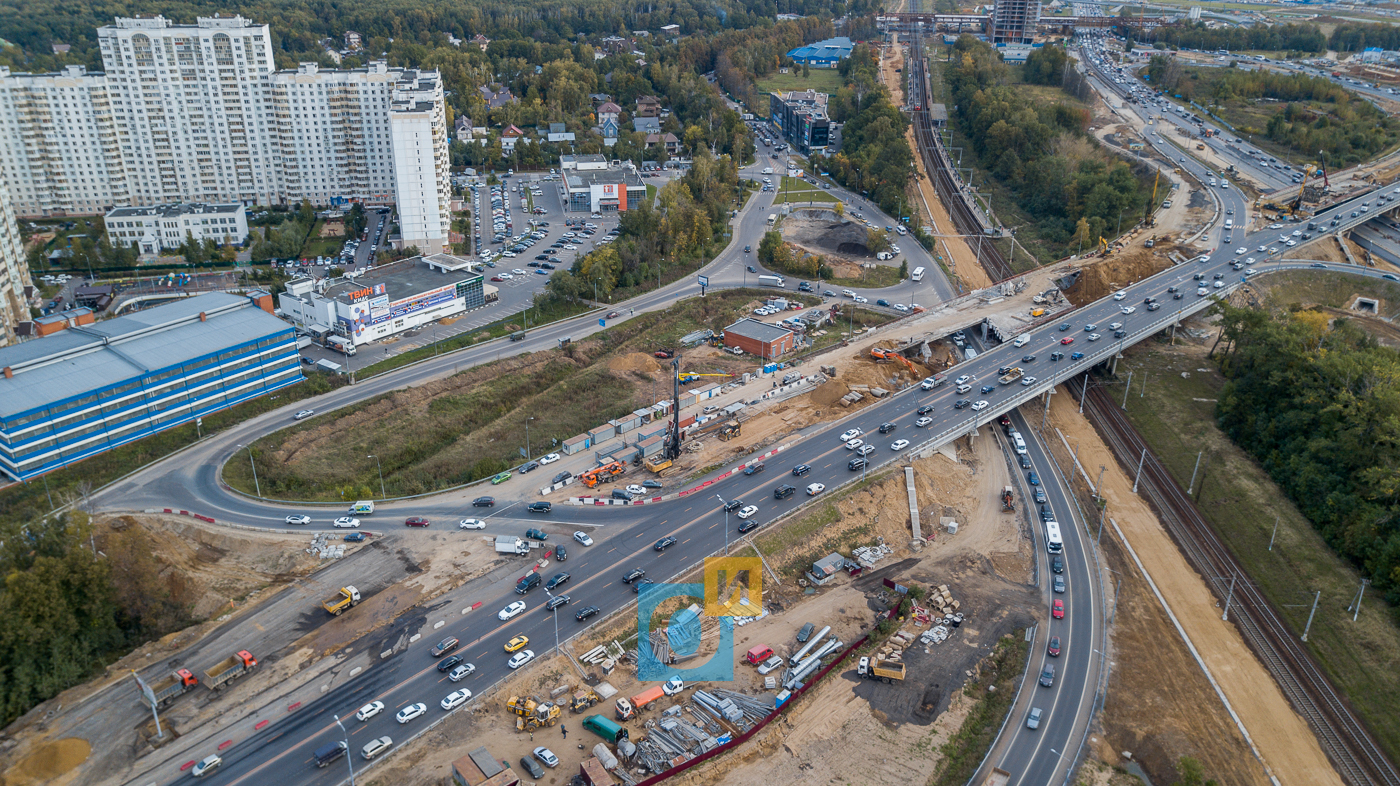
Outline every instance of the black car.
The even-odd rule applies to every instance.
[[[966,407],[970,406],[971,403],[969,399],[960,399],[954,403],[954,408],[959,410]]]
[[[755,267],[751,265],[747,265],[747,271],[751,273],[757,273],[757,271]]]
[[[546,611],[553,611],[563,605],[570,603],[571,599],[569,595],[559,595],[553,597],[546,603],[544,607]]]
[[[1003,366],[998,369],[997,374],[1000,375],[1004,375],[1010,372],[1012,367],[1008,366]]]
[[[722,509],[727,512],[731,512],[743,506],[742,500],[736,500],[738,499],[727,502]]]
[[[644,570],[640,568],[634,568],[623,576],[622,579],[623,583],[630,584],[639,579],[643,578],[646,574]]]
[[[1182,299],[1184,296],[1184,294],[1180,292],[1176,292],[1178,293],[1173,294],[1173,299]]]
[[[579,611],[575,616],[577,621],[583,621],[601,612],[598,606],[587,606]]]
[[[1179,291],[1179,287],[1174,285],[1167,288],[1167,292],[1171,293],[1175,293]]]
[[[535,502],[531,502],[527,507],[528,512],[533,513],[549,513],[552,509],[552,503],[545,501],[537,501]]]
[[[568,559],[567,551],[565,546],[561,544],[555,547],[554,552],[554,557],[557,561],[562,562]]]
[[[639,595],[643,589],[650,586],[655,586],[657,583],[649,579],[643,579],[633,583],[633,592]]]
[[[1058,575],[1058,574],[1053,577],[1053,591],[1056,593],[1064,593],[1066,590],[1066,584],[1063,575]]]
[[[546,590],[552,590],[566,583],[571,579],[571,575],[566,572],[561,572],[554,575],[545,585]]]
[[[1022,362],[1030,363],[1035,361],[1037,356],[1033,354],[1029,354],[1022,357]]]
[[[807,475],[810,471],[810,467],[805,464],[796,466],[792,470],[792,475],[798,477]]]
[[[1146,304],[1151,304],[1156,301],[1155,297],[1149,295],[1149,296],[1145,297],[1144,302]]]
[[[522,473],[527,473],[539,468],[539,463],[535,461],[531,461],[520,467],[519,472]]]
[[[981,387],[980,392],[983,394],[988,394],[994,392],[997,388],[993,385],[985,385]]]
[[[671,536],[667,536],[657,541],[653,547],[656,552],[661,552],[678,542],[677,539]]]
[[[1063,572],[1064,568],[1063,557],[1059,553],[1051,556],[1051,568],[1054,573],[1058,574]]]
[[[544,778],[545,773],[542,767],[532,758],[528,756],[521,756],[520,761],[523,768],[530,773],[531,777],[537,780]]]
[[[526,539],[542,541],[547,541],[549,536],[548,533],[536,528],[531,528],[526,531],[524,536]]]
[[[557,484],[565,481],[572,477],[572,473],[568,471],[563,471],[554,476],[552,483]]]
[[[447,672],[463,663],[463,658],[459,655],[451,655],[438,662],[437,669],[440,672]]]
[[[1064,358],[1064,353],[1056,351],[1058,352],[1052,352],[1049,359],[1053,362],[1056,362]]]
[[[642,487],[649,489],[662,489],[663,485],[660,481],[648,479],[642,482]]]
[[[760,472],[764,471],[765,467],[761,461],[755,464],[752,464],[746,467],[743,474],[747,476],[750,476]]]
[[[1053,684],[1055,676],[1055,667],[1052,665],[1046,665],[1039,678],[1039,685],[1046,687],[1051,687]]]
[[[935,407],[932,405],[926,405],[920,407],[917,411],[917,415],[923,416],[928,415],[934,411]]]
[[[774,498],[779,500],[791,497],[795,493],[796,489],[794,486],[785,484],[774,489]]]
[[[472,503],[473,507],[493,507],[495,503],[494,497],[484,496],[475,498]]]
[[[1029,469],[1031,466],[1031,462],[1029,458],[1026,454],[1018,454],[1018,458],[1020,466],[1024,469]]]
[[[866,467],[868,462],[862,457],[852,458],[848,463],[848,469],[852,471],[860,470]]]
[[[752,519],[742,521],[738,527],[738,532],[742,534],[752,531],[758,528],[759,524],[756,520]]]
[[[885,434],[893,431],[896,429],[896,425],[892,423],[886,422],[880,425],[878,430],[880,434]]]

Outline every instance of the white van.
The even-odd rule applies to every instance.
[[[1022,334],[1015,339],[1012,346],[1018,347],[1022,347],[1029,343],[1030,339],[1030,334]]]
[[[915,282],[921,281],[925,272],[925,267],[917,267],[912,271],[911,280]]]
[[[1233,226],[1233,219],[1227,218],[1224,223],[1225,230],[1232,230]]]
[[[1019,433],[1013,433],[1012,438],[1015,451],[1018,454],[1023,455],[1027,453],[1027,449],[1025,441]]]

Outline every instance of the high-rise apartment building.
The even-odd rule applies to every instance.
[[[247,205],[295,205],[304,199],[319,207],[347,201],[400,205],[402,237],[428,254],[443,250],[450,221],[450,176],[443,87],[439,72],[389,68],[382,60],[360,69],[326,70],[304,63],[295,71],[274,71],[270,29],[238,16],[219,15],[181,26],[161,17],[121,18],[97,31],[106,73],[94,75],[72,66],[60,74],[14,74],[0,68],[0,173],[9,184],[18,215],[34,217],[105,213],[114,207],[237,202]]]
[[[23,246],[8,191],[0,183],[0,346],[14,343],[17,339],[16,330],[19,322],[29,322],[30,316],[26,301],[27,291],[33,288],[24,254]]]
[[[992,43],[997,44],[1031,44],[1039,23],[1041,4],[1038,0],[995,0],[992,16]]]

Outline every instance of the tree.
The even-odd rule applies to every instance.
[[[843,217],[845,208],[844,203],[840,202],[836,202],[832,207],[833,211],[839,219]]]
[[[899,273],[901,279],[906,279],[909,275],[908,264],[907,259],[901,262]]]
[[[315,211],[309,200],[303,200],[298,207],[297,214],[297,222],[303,224],[308,230],[315,222]]]

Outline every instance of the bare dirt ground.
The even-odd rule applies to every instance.
[[[850,219],[838,218],[833,210],[808,210],[795,211],[783,221],[782,232],[785,241],[810,254],[859,263],[874,260],[867,247],[868,239],[867,228]]]
[[[906,138],[911,150],[915,152],[914,159],[917,170],[918,205],[924,207],[919,220],[927,220],[938,237],[937,247],[941,249],[940,259],[965,292],[985,288],[993,283],[983,267],[978,262],[976,253],[962,237],[956,235],[957,230],[936,192],[922,160],[911,128],[906,129]],[[903,69],[905,57],[904,45],[899,44],[897,34],[892,37],[892,44],[885,49],[880,68],[882,80],[889,90],[896,105],[904,105],[904,73],[896,73],[896,69]]]
[[[1081,261],[1080,273],[1074,284],[1063,293],[1075,305],[1084,305],[1109,295],[1119,289],[1155,274],[1173,265],[1168,253],[1173,250],[1186,254],[1190,252],[1162,242],[1151,249],[1141,248],[1132,248],[1097,259]]]
[[[1222,621],[1215,599],[1198,574],[1190,568],[1143,498],[1132,493],[1132,478],[1122,470],[1090,424],[1079,415],[1070,394],[1052,396],[1047,439],[1057,441],[1056,428],[1077,445],[1079,461],[1086,466],[1106,466],[1102,492],[1107,501],[1107,516],[1118,524],[1250,734],[1270,772],[1284,784],[1341,784],[1305,722],[1294,712],[1265,669],[1255,659],[1233,626]],[[1211,750],[1226,735],[1202,722],[1203,714],[1165,699],[1151,705],[1147,720],[1130,704],[1116,704],[1124,699],[1121,695],[1109,700],[1124,711],[1110,710],[1108,718],[1120,719],[1125,735],[1156,718],[1166,727],[1155,739],[1164,744],[1159,756],[1169,761],[1180,755],[1196,755],[1165,745],[1173,739],[1202,751]],[[1223,782],[1260,782],[1246,758],[1226,752],[1211,755],[1218,765],[1236,772],[1238,780],[1221,775]],[[1153,655],[1142,661],[1146,674],[1125,679],[1162,681],[1164,688],[1186,683],[1186,676],[1166,682],[1168,659]],[[1131,750],[1134,742],[1152,747],[1145,732],[1136,738],[1114,739],[1120,750]],[[1184,359],[1205,350],[1194,347],[1180,349]],[[1135,565],[1121,572],[1136,574]],[[1131,634],[1124,646],[1135,646]],[[1156,650],[1155,640],[1143,644]],[[1136,601],[1124,600],[1127,609]],[[1180,661],[1188,669],[1192,661]]]
[[[1028,585],[1030,550],[1017,516],[1002,512],[995,493],[1010,479],[1005,457],[993,438],[956,448],[957,462],[942,455],[916,462],[916,483],[923,521],[951,515],[962,524],[956,536],[940,534],[917,553],[909,548],[907,501],[901,472],[829,503],[838,511],[833,520],[819,508],[765,535],[794,542],[771,556],[776,566],[797,560],[810,541],[854,539],[868,545],[882,536],[895,552],[858,579],[843,576],[808,596],[788,577],[777,588],[766,582],[763,600],[771,615],[735,630],[735,649],[740,653],[761,642],[785,656],[795,651],[794,633],[805,622],[832,626],[832,634],[849,643],[864,633],[888,601],[879,594],[886,576],[906,584],[947,585],[969,617],[948,641],[924,651],[920,646],[906,651],[910,676],[902,686],[856,681],[849,668],[832,674],[786,716],[737,751],[677,778],[683,786],[805,784],[819,771],[823,783],[921,783],[941,758],[941,746],[961,725],[969,703],[958,687],[1001,637],[1029,623],[1036,603]],[[581,729],[582,714],[563,713],[568,739],[559,728],[517,733],[503,703],[511,695],[547,696],[564,685],[576,690],[583,675],[564,658],[548,659],[490,695],[476,699],[473,712],[457,714],[413,747],[395,754],[377,775],[381,783],[434,782],[448,775],[451,761],[480,745],[513,763],[537,745],[548,745],[562,762],[543,782],[563,783],[559,774],[574,771],[599,740]],[[770,695],[751,666],[737,665],[734,682],[712,686]],[[624,665],[603,678],[627,697],[644,687]],[[577,643],[582,652],[632,626],[623,619]],[[645,731],[640,725],[674,702],[665,700],[628,724],[634,740]],[[858,747],[863,755],[832,757],[833,749]],[[826,522],[814,533],[807,524],[809,515]],[[590,710],[612,717],[611,701]]]

